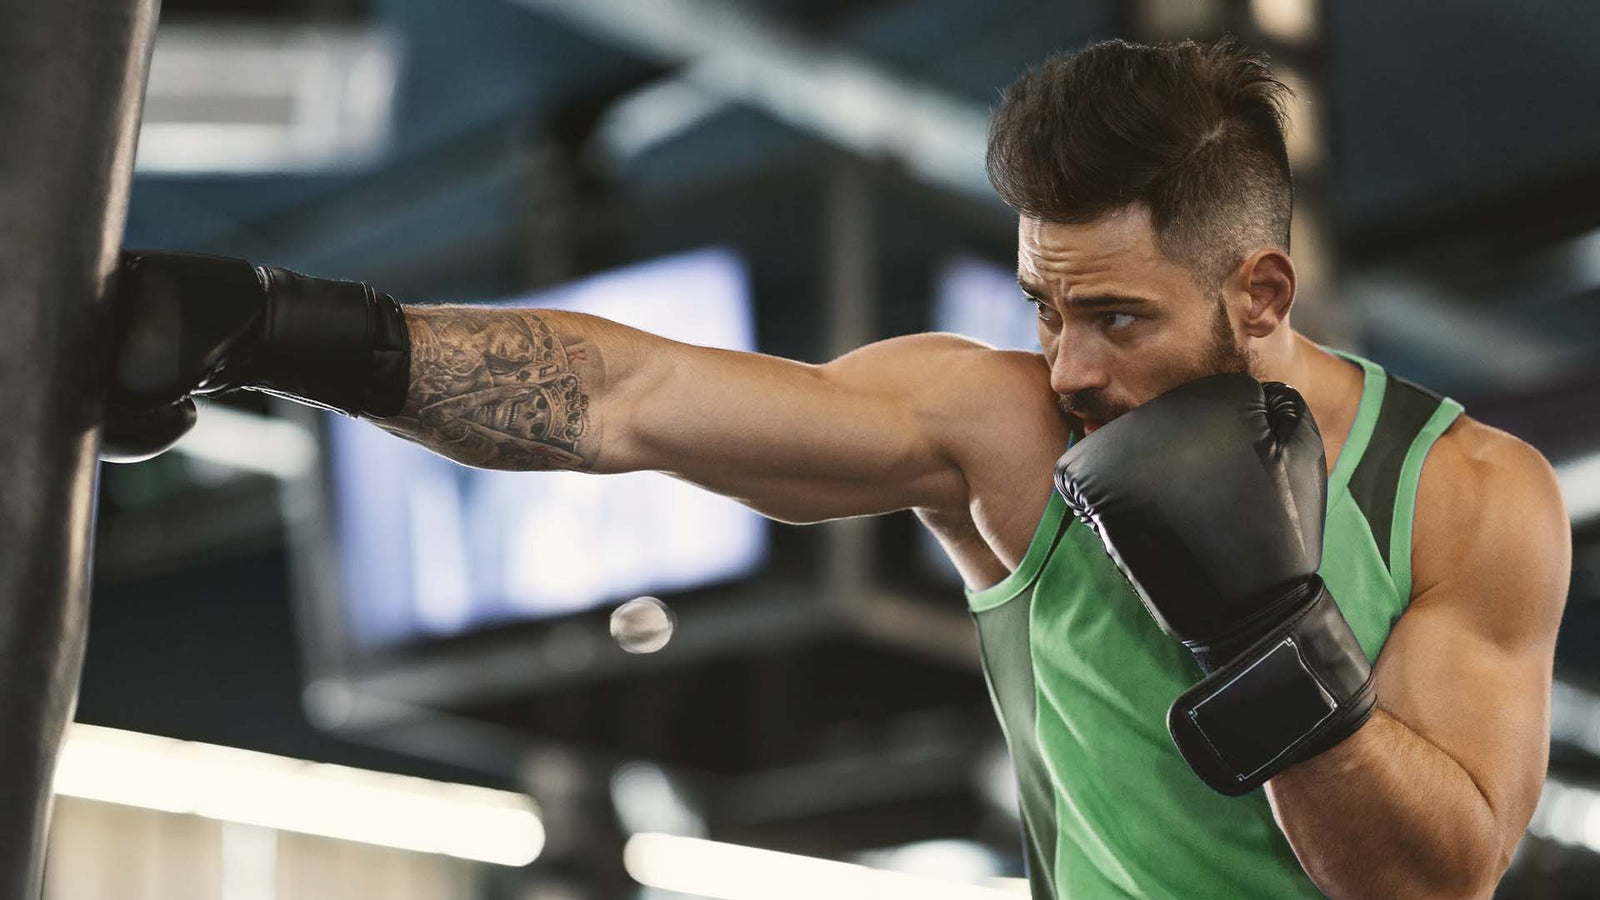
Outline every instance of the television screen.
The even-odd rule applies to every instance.
[[[938,331],[954,332],[986,342],[999,349],[1015,349],[1036,352],[1040,350],[1035,309],[1025,301],[1017,283],[1014,268],[964,256],[949,261],[936,278],[932,328]]]
[[[501,472],[468,468],[387,434],[368,423],[327,415],[329,496],[349,646],[360,654],[511,622],[560,616],[649,593],[681,591],[750,574],[765,559],[768,522],[735,502],[652,471],[602,476],[568,472]],[[576,311],[597,315],[682,342],[741,351],[756,349],[745,268],[731,251],[709,249],[637,265],[536,294],[510,298],[493,305]]]

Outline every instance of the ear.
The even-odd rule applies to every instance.
[[[1287,321],[1295,297],[1296,275],[1292,261],[1282,250],[1269,248],[1256,251],[1245,260],[1235,274],[1237,288],[1248,295],[1249,303],[1242,325],[1247,336],[1254,337],[1266,337]]]

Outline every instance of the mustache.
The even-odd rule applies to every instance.
[[[1069,415],[1082,419],[1087,419],[1100,423],[1106,423],[1126,412],[1128,407],[1110,402],[1098,392],[1084,391],[1068,395],[1059,395],[1058,404],[1062,411]]]

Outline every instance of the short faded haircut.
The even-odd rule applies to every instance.
[[[1115,39],[1051,57],[1009,86],[990,125],[987,155],[988,177],[1000,197],[1017,213],[1053,224],[1086,224],[1138,203],[1149,209],[1158,247],[1167,258],[1190,269],[1201,286],[1217,287],[1253,250],[1269,247],[1288,251],[1293,200],[1291,175],[1284,136],[1287,87],[1271,73],[1268,57],[1226,38],[1207,45],[1188,40],[1149,46]]]

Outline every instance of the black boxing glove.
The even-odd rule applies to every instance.
[[[242,388],[267,392],[347,415],[390,416],[402,409],[409,385],[410,341],[404,315],[393,298],[359,282],[310,278],[282,268],[256,267],[242,260],[186,252],[124,252],[113,305],[113,362],[101,458],[113,462],[136,462],[166,450],[194,424],[193,397]]]
[[[177,443],[197,422],[198,414],[194,401],[187,397],[174,403],[149,409],[127,408],[107,408],[103,426],[99,458],[105,461],[127,463],[140,462],[161,454]]]
[[[1288,766],[1324,751],[1348,737],[1368,719],[1375,705],[1371,665],[1319,575],[1326,499],[1326,462],[1321,436],[1301,395],[1282,383],[1261,384],[1246,375],[1225,373],[1184,384],[1114,420],[1070,448],[1056,464],[1056,485],[1072,512],[1092,528],[1159,626],[1191,650],[1205,677],[1172,704],[1168,730],[1181,754],[1207,784],[1225,795],[1245,794]]]

